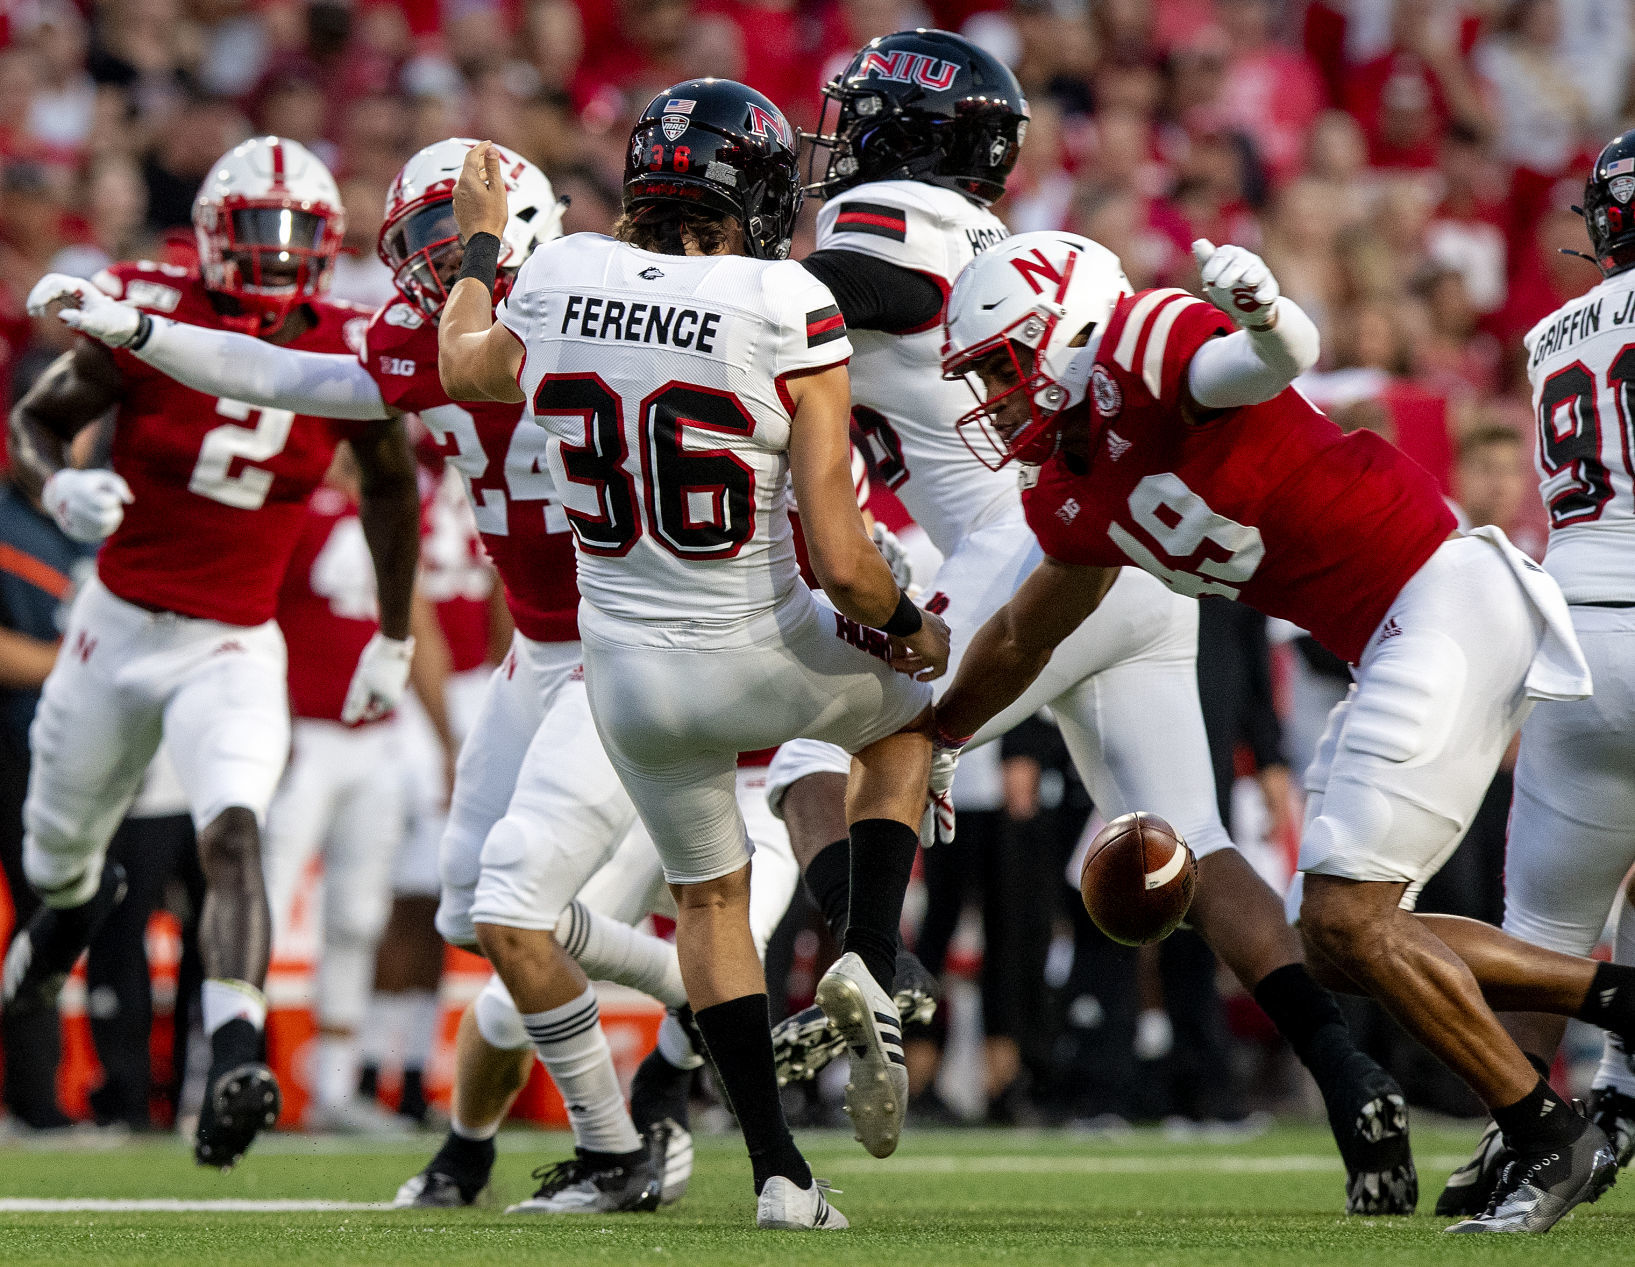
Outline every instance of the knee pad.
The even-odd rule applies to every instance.
[[[441,895],[434,919],[434,927],[447,944],[476,953],[478,944],[471,912],[472,895],[470,891],[453,891],[445,887]]]
[[[24,871],[29,883],[47,907],[66,908],[81,905],[92,898],[99,888],[105,850],[93,850],[87,853],[83,846],[62,837],[30,829],[25,836],[23,854]]]
[[[1451,637],[1432,631],[1419,631],[1401,638],[1402,651],[1384,655],[1368,666],[1356,692],[1352,695],[1341,741],[1344,748],[1399,765],[1418,765],[1434,757],[1443,749],[1458,717],[1452,704],[1462,696],[1468,671],[1464,650]]]
[[[473,895],[470,916],[473,921],[538,931],[554,931],[561,916],[561,899],[581,886],[587,875],[552,901],[542,901],[542,881],[553,874],[553,862],[562,858],[546,856],[547,842],[537,834],[531,834],[517,818],[509,815],[493,825],[483,845],[480,872]],[[555,877],[567,885],[562,872]]]
[[[473,1010],[479,1033],[490,1046],[504,1050],[518,1050],[531,1047],[531,1041],[518,1010],[502,981],[493,973],[474,1001]]]
[[[1349,779],[1330,782],[1324,794],[1321,812],[1308,822],[1300,847],[1299,871],[1362,881],[1408,883],[1412,895],[1442,864],[1462,833],[1459,823],[1373,785]]]

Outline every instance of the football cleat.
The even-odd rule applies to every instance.
[[[785,1018],[772,1031],[775,1067],[780,1086],[813,1078],[845,1050],[846,1041],[820,1007],[812,1006]],[[911,952],[898,951],[893,999],[897,1006],[902,1028],[929,1023],[937,1008],[937,982]]]
[[[649,1153],[643,1153],[639,1160],[629,1163],[593,1163],[580,1156],[532,1171],[532,1176],[542,1182],[533,1196],[508,1208],[506,1213],[566,1214],[652,1211],[659,1206],[662,1188],[660,1174]]]
[[[1635,1098],[1610,1087],[1593,1087],[1587,1102],[1587,1116],[1607,1137],[1620,1168],[1628,1166],[1635,1155]]]
[[[438,1151],[423,1170],[410,1178],[401,1185],[392,1203],[394,1208],[457,1208],[473,1205],[487,1186],[495,1160],[496,1148],[492,1139],[478,1140],[465,1139],[450,1133]]]
[[[1614,1184],[1618,1172],[1617,1161],[1605,1134],[1594,1124],[1586,1121],[1579,1137],[1569,1144],[1535,1156],[1514,1156],[1506,1165],[1484,1212],[1445,1230],[1451,1233],[1545,1233],[1576,1205],[1595,1201]]]
[[[851,951],[841,956],[820,981],[816,993],[817,1002],[844,1039],[852,1060],[844,1101],[858,1139],[872,1156],[884,1158],[894,1152],[900,1140],[908,1096],[908,1075],[902,1047],[900,1020],[896,1007],[857,954]]]
[[[18,933],[5,953],[0,999],[0,1010],[22,1013],[54,1009],[62,989],[77,960],[109,914],[122,901],[128,888],[124,869],[118,862],[108,862],[104,867],[96,893],[82,905],[64,908],[39,907],[25,928]]]
[[[667,1118],[649,1127],[645,1134],[653,1165],[659,1176],[660,1184],[659,1205],[671,1205],[685,1195],[694,1166],[694,1149],[691,1133],[672,1119]]]
[[[311,1111],[308,1124],[311,1129],[319,1132],[345,1135],[386,1137],[411,1135],[414,1129],[412,1123],[382,1106],[376,1101],[355,1097],[336,1104],[315,1106]]]
[[[1347,1057],[1344,1080],[1334,1089],[1332,1101],[1327,1105],[1331,1128],[1347,1171],[1346,1213],[1369,1216],[1413,1214],[1418,1202],[1418,1178],[1410,1147],[1408,1110],[1401,1088],[1391,1075],[1360,1050]]]
[[[195,1159],[199,1165],[228,1170],[242,1158],[259,1132],[274,1125],[280,1113],[281,1097],[276,1077],[266,1064],[256,1061],[230,1067],[210,1079],[195,1134]]]
[[[1451,1174],[1436,1204],[1435,1215],[1445,1218],[1470,1218],[1482,1213],[1490,1202],[1504,1168],[1516,1156],[1506,1144],[1497,1123],[1490,1120],[1479,1141],[1471,1159]]]
[[[768,1179],[759,1197],[757,1205],[757,1226],[762,1229],[803,1230],[840,1230],[849,1227],[849,1221],[826,1200],[825,1192],[831,1190],[824,1180],[815,1180],[810,1188],[802,1189],[786,1176],[776,1175]]]

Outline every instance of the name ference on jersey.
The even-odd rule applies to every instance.
[[[693,350],[706,354],[713,353],[723,317],[721,313],[673,305],[668,306],[573,294],[567,296],[559,333],[568,334],[570,325],[576,323],[579,337],[636,342]]]

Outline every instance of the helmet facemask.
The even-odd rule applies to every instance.
[[[444,198],[420,206],[382,228],[378,248],[379,257],[393,270],[394,281],[400,291],[414,302],[427,316],[436,319],[446,301],[463,262],[463,245],[454,219],[452,198]]]
[[[1013,461],[1042,466],[1061,446],[1062,413],[1071,400],[1068,391],[1047,372],[1038,350],[1048,344],[1059,320],[1055,313],[1031,311],[995,335],[956,354],[944,356],[943,378],[965,382],[978,403],[955,422],[955,429],[972,454],[988,468],[997,471]]]
[[[209,289],[232,297],[263,329],[276,328],[296,305],[325,291],[342,232],[324,209],[303,210],[274,199],[228,199],[215,214],[215,225],[200,225],[201,255],[207,262],[205,277]]]

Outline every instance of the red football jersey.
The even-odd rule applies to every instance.
[[[495,574],[482,546],[461,475],[438,459],[437,475],[423,475],[422,532],[418,583],[423,594],[434,604],[436,617],[449,649],[452,672],[463,673],[483,666],[487,661],[489,645],[489,599]]]
[[[126,385],[113,432],[112,465],[134,494],[121,525],[100,549],[98,577],[115,595],[143,606],[247,627],[274,618],[280,585],[302,524],[305,504],[327,470],[338,441],[361,425],[254,407],[188,389],[123,350],[113,353]],[[99,287],[147,311],[206,327],[220,327],[219,317],[197,275],[174,265],[141,262],[115,265],[97,276]],[[319,323],[288,346],[317,353],[348,353],[360,346],[368,312],[354,305],[320,299],[312,304]]]
[[[1028,520],[1046,553],[1067,563],[1090,565],[1139,565],[1180,594],[1226,596],[1301,626],[1343,659],[1356,661],[1396,595],[1456,526],[1429,473],[1373,432],[1344,433],[1292,387],[1264,404],[1229,411],[1201,425],[1190,425],[1181,411],[1185,374],[1196,350],[1209,338],[1234,329],[1223,312],[1178,290],[1144,291],[1119,303],[1103,333],[1085,406],[1092,413],[1094,441],[1088,464],[1057,454],[1023,493]]]
[[[288,686],[292,711],[297,717],[339,721],[349,683],[365,645],[379,628],[375,574],[355,502],[340,490],[323,485],[311,497],[278,597],[277,617],[289,648]]]
[[[437,328],[415,306],[401,300],[385,305],[370,322],[360,356],[390,406],[419,415],[448,461],[466,478],[480,538],[505,587],[507,601],[518,630],[529,639],[545,642],[577,640],[578,594],[573,539],[545,463],[546,431],[524,419],[521,404],[471,402],[454,404],[443,391],[437,371]]]

